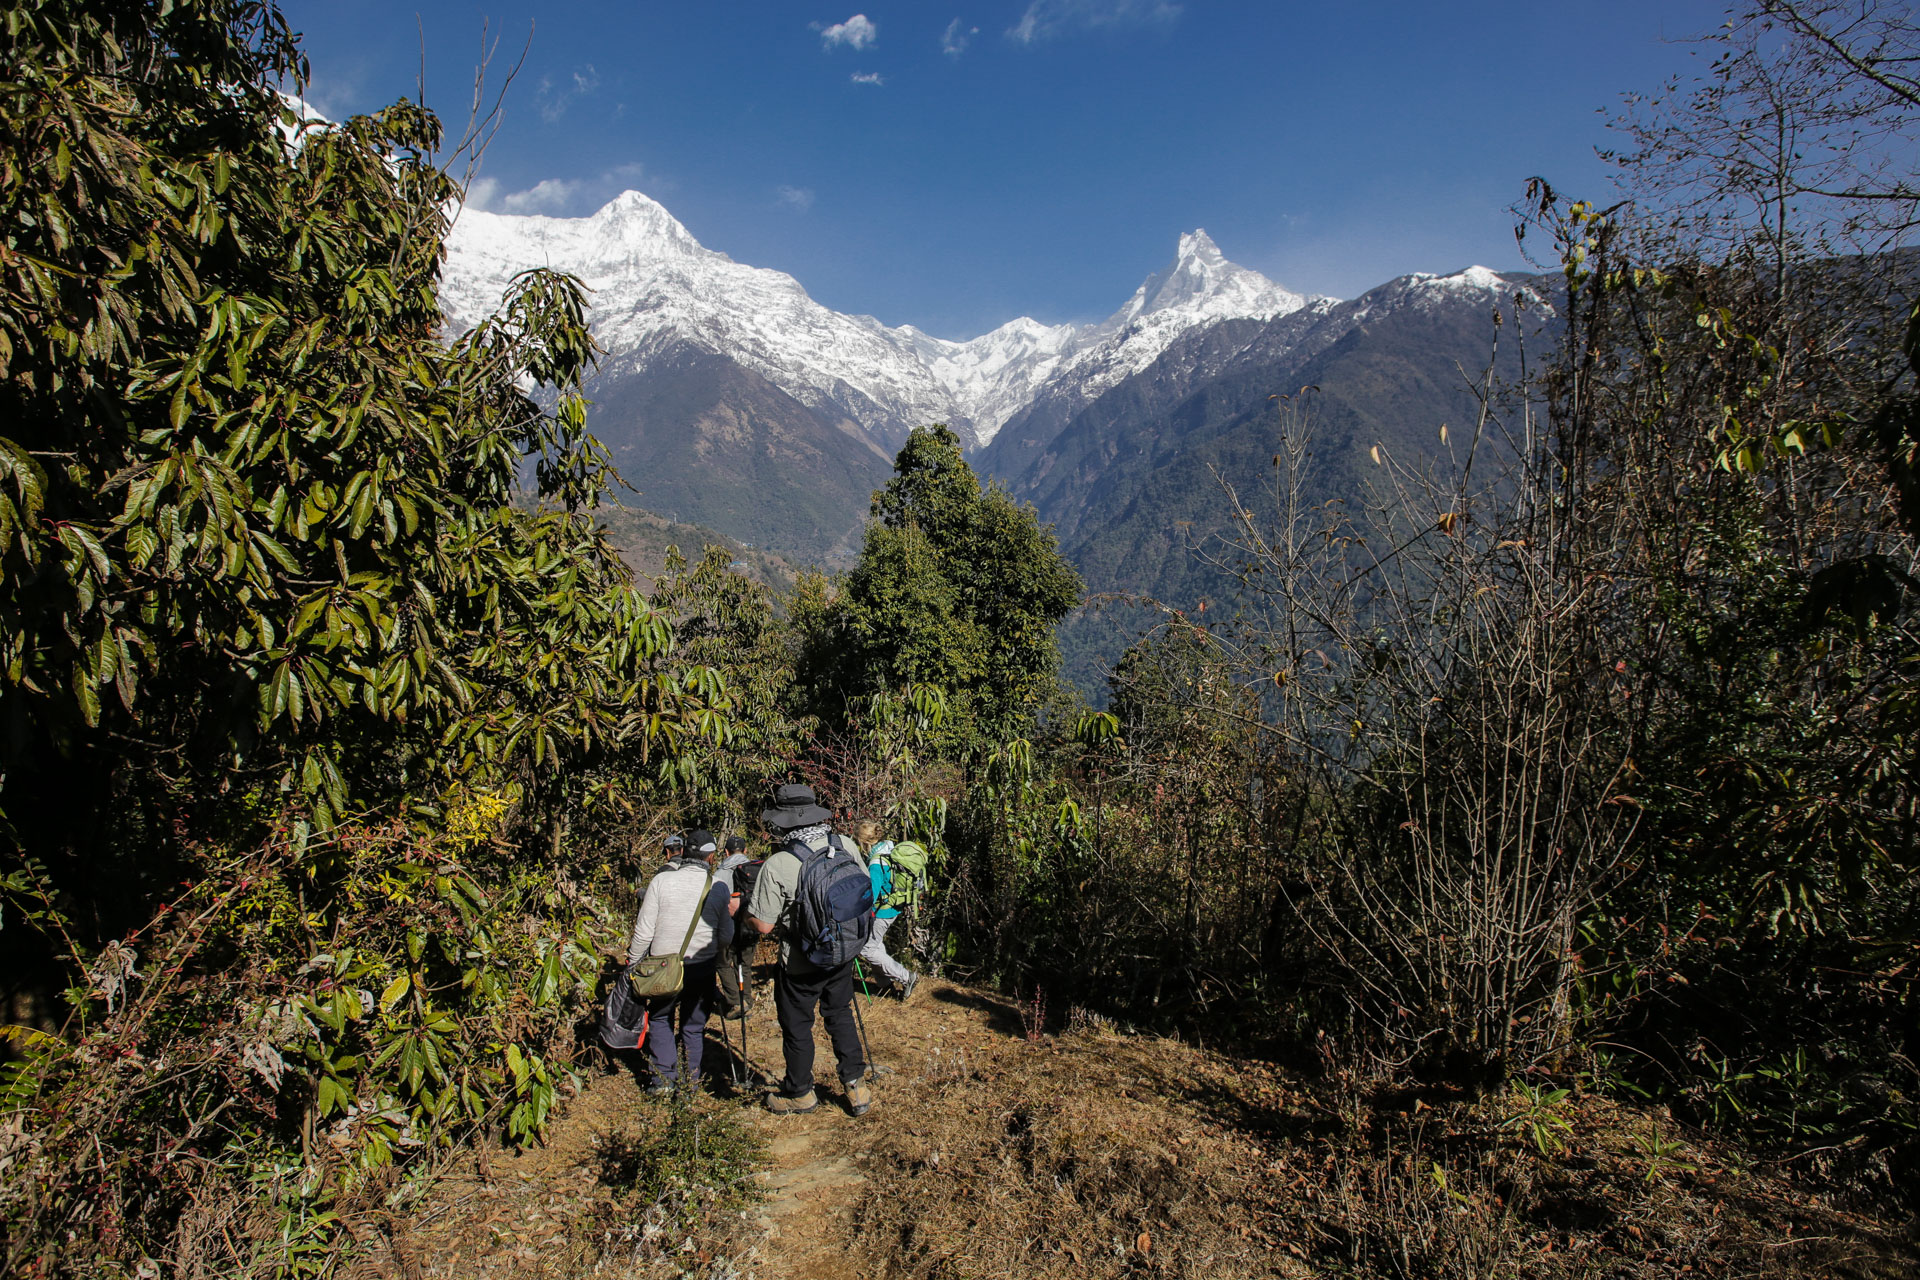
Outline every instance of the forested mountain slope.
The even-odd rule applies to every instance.
[[[623,495],[640,506],[713,528],[742,543],[775,549],[805,561],[819,561],[854,528],[873,491],[888,475],[892,458],[846,418],[801,403],[766,379],[726,356],[684,342],[650,359],[644,376],[624,376],[620,363],[602,372],[589,389],[595,399],[594,426],[623,477],[639,493]]]
[[[1548,280],[1473,269],[1449,277],[1404,276],[1347,303],[1315,305],[1269,323],[1231,322],[1191,335],[1146,369],[1055,424],[1043,398],[979,454],[980,466],[1052,523],[1091,592],[1146,593],[1181,608],[1230,591],[1233,583],[1196,560],[1193,551],[1229,522],[1221,481],[1231,482],[1250,502],[1271,471],[1281,420],[1278,396],[1298,400],[1314,444],[1307,491],[1313,501],[1366,502],[1377,472],[1375,448],[1406,462],[1428,457],[1444,472],[1460,462],[1472,446],[1483,393],[1492,396],[1496,415],[1481,448],[1502,451],[1528,346],[1537,360],[1555,332]],[[1097,687],[1100,664],[1116,659],[1133,628],[1108,616],[1070,622],[1066,643],[1070,672],[1083,688]]]

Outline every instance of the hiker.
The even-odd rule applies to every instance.
[[[724,839],[724,858],[719,868],[720,873],[727,878],[733,902],[732,910],[737,914],[741,906],[745,904],[745,894],[750,893],[752,872],[743,873],[740,869],[748,865],[750,861],[745,851],[747,842],[741,835],[731,834]],[[735,945],[739,946],[743,938],[737,937]],[[750,931],[742,931],[749,937],[753,936]]]
[[[848,839],[830,833],[831,814],[817,803],[812,789],[799,783],[777,787],[772,806],[760,815],[773,834],[774,850],[763,863],[748,905],[751,926],[762,936],[781,928],[780,965],[775,984],[775,1006],[783,1040],[785,1076],[767,1102],[775,1114],[801,1114],[815,1110],[813,1029],[816,1003],[827,1028],[850,1112],[863,1116],[873,1102],[853,1004],[855,959],[872,926],[871,887],[864,861]]]
[[[685,836],[679,832],[671,832],[664,837],[662,844],[663,858],[670,862],[682,853],[685,845]],[[650,874],[643,864],[635,879],[635,888],[643,888],[650,878]]]
[[[925,858],[922,850],[918,867],[896,865],[896,850],[905,850],[907,863],[919,846],[908,841],[896,846],[894,841],[881,839],[869,846],[868,854],[872,892],[876,910],[873,932],[858,958],[892,982],[903,1003],[910,999],[920,977],[891,956],[884,947],[887,932],[903,910],[913,905],[924,874]],[[879,827],[871,823],[862,823],[856,831],[865,845],[880,835]]]
[[[687,1081],[700,1082],[706,1023],[716,1000],[716,972],[722,951],[732,942],[736,926],[729,908],[731,893],[727,882],[713,874],[714,840],[707,831],[695,829],[679,846],[679,853],[648,883],[633,929],[627,955],[630,967],[650,956],[681,956],[682,984],[679,991],[649,999],[646,1044],[653,1072],[648,1092],[656,1096],[669,1093],[680,1077],[679,1058],[684,1053]]]
[[[724,1018],[740,1018],[750,1009],[752,1001],[751,970],[760,935],[751,928],[737,926],[733,942],[721,952],[718,974],[719,1011]],[[731,895],[730,910],[737,916],[750,900],[754,884],[762,863],[748,858],[745,838],[735,834],[726,836],[724,843],[725,858],[718,871],[728,880]]]
[[[729,881],[735,915],[743,916],[750,903],[759,874],[764,865],[764,858],[752,859],[746,851],[747,841],[739,835],[729,835],[725,842],[726,857],[719,868]],[[750,963],[759,941],[760,933],[744,926],[737,930],[732,949]]]

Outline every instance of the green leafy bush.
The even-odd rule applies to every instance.
[[[16,1031],[0,1094],[9,1132],[0,1152],[9,1174],[0,1188],[0,1260],[10,1275],[106,1274],[151,1259],[200,1258],[233,1274],[323,1271],[354,1246],[343,1225],[383,1195],[393,1173],[440,1160],[451,1146],[475,1139],[525,1143],[539,1134],[568,1081],[577,1020],[590,1003],[605,926],[554,870],[516,865],[507,851],[471,841],[473,823],[505,816],[498,796],[482,793],[453,808],[446,832],[340,825],[326,838],[296,844],[285,830],[277,841],[245,853],[206,852],[210,874],[158,910],[147,927],[81,961],[80,982],[66,996],[75,1018],[63,1036]]]

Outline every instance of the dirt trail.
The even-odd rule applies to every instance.
[[[816,1092],[821,1105],[807,1115],[781,1116],[758,1110],[753,1121],[768,1138],[770,1168],[760,1176],[766,1197],[757,1214],[761,1235],[747,1261],[748,1272],[768,1280],[865,1280],[883,1273],[886,1261],[855,1239],[860,1207],[877,1193],[868,1175],[870,1141],[896,1117],[904,1098],[900,1086],[922,1074],[923,1063],[957,1051],[961,1042],[1000,1035],[988,1026],[988,1010],[947,1004],[936,996],[947,984],[925,982],[910,1005],[878,996],[859,996],[864,1027],[878,1068],[873,1078],[874,1107],[865,1117],[852,1117],[847,1110],[823,1024],[816,1024]],[[764,984],[746,1031],[754,1076],[769,1081],[783,1071],[769,985]]]
[[[626,1071],[595,1075],[555,1121],[545,1148],[468,1163],[440,1184],[427,1211],[392,1228],[396,1249],[364,1274],[382,1280],[685,1275],[707,1280],[867,1280],[932,1277],[1082,1280],[1086,1276],[1270,1277],[1298,1280],[1320,1273],[1657,1277],[1767,1274],[1878,1277],[1915,1275],[1920,1255],[1888,1225],[1851,1217],[1779,1182],[1744,1171],[1656,1118],[1588,1095],[1566,1101],[1561,1152],[1546,1159],[1486,1109],[1438,1098],[1356,1101],[1273,1068],[1076,1016],[1061,1035],[1029,1034],[1032,1011],[992,994],[928,979],[907,1006],[889,997],[861,1002],[878,1074],[870,1113],[848,1115],[823,1027],[817,1028],[817,1110],[803,1117],[767,1114],[752,1088],[693,1101],[699,1115],[751,1107],[747,1122],[767,1140],[761,1199],[712,1240],[675,1239],[606,1213],[612,1199],[601,1170],[608,1138],[658,1127],[677,1103],[646,1098]],[[745,1043],[763,1080],[782,1069],[766,968]],[[725,1076],[731,1060],[715,1027],[710,1071]],[[1664,1166],[1649,1167],[1647,1133],[1661,1134]]]
[[[755,1249],[762,1274],[802,1280],[826,1280],[861,1273],[846,1266],[852,1206],[867,1180],[843,1149],[842,1136],[831,1131],[847,1118],[831,1114],[781,1118],[768,1117],[761,1122],[773,1130],[769,1151],[772,1167],[760,1177],[767,1195],[758,1219],[764,1235]]]
[[[751,1105],[750,1122],[767,1141],[768,1166],[758,1177],[764,1198],[750,1210],[732,1250],[737,1275],[748,1280],[863,1280],[880,1272],[854,1245],[857,1210],[870,1192],[866,1147],[905,1101],[900,1088],[946,1071],[966,1071],[1006,1029],[991,1025],[1006,1010],[935,981],[924,983],[911,1005],[875,996],[861,1001],[865,1024],[878,1067],[874,1111],[858,1119],[847,1113],[823,1023],[816,1027],[819,1108],[804,1116],[774,1116],[757,1105],[758,1080],[771,1080],[783,1071],[768,970],[764,968],[745,1042],[753,1066],[745,1090],[723,1086],[694,1105],[714,1109]],[[675,1104],[648,1098],[628,1070],[599,1066],[585,1072],[582,1088],[552,1120],[546,1145],[516,1154],[497,1151],[468,1154],[439,1182],[428,1207],[386,1226],[392,1244],[358,1270],[382,1280],[513,1280],[623,1273],[628,1269],[605,1258],[604,1224],[591,1220],[595,1198],[604,1196],[601,1150],[609,1137],[645,1124],[656,1110]],[[729,1076],[729,1048],[742,1047],[739,1023],[728,1023],[724,1043],[716,1027],[710,1039],[709,1073]]]

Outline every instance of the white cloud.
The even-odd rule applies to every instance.
[[[600,81],[594,66],[588,64],[572,73],[566,80],[558,84],[549,78],[543,78],[536,91],[535,99],[537,108],[543,120],[549,124],[557,123],[575,101],[593,93],[599,86]]]
[[[499,183],[494,178],[482,177],[476,179],[466,188],[464,206],[486,211],[491,210],[499,194]]]
[[[973,36],[979,33],[979,27],[964,27],[961,19],[956,17],[950,23],[943,33],[941,41],[942,51],[950,57],[958,58],[967,48]]]
[[[545,179],[527,190],[508,194],[500,199],[499,211],[511,214],[560,214],[566,211],[575,196],[581,192],[582,183],[565,179]]]
[[[824,48],[831,49],[837,45],[844,45],[857,51],[871,47],[877,39],[877,24],[862,14],[856,14],[843,22],[824,27],[816,23],[813,28],[820,31]]]
[[[332,121],[343,120],[352,113],[349,103],[357,94],[354,88],[332,84],[324,85],[315,81],[307,84],[300,96],[305,105],[318,114]]]
[[[624,190],[637,188],[645,171],[640,162],[626,162],[612,167],[591,178],[580,179],[548,178],[523,191],[503,192],[499,181],[491,177],[477,177],[467,188],[464,206],[484,212],[568,216],[591,212]]]
[[[809,210],[814,202],[815,194],[811,189],[796,187],[789,185],[779,185],[775,192],[777,206],[803,213]]]
[[[1031,44],[1072,31],[1123,26],[1140,26],[1174,21],[1182,11],[1182,6],[1169,0],[1031,0],[1019,22],[1005,33],[1008,38],[1023,44]]]
[[[884,78],[880,73],[872,72],[856,72],[851,75],[851,82],[857,84],[880,86],[885,83]]]

